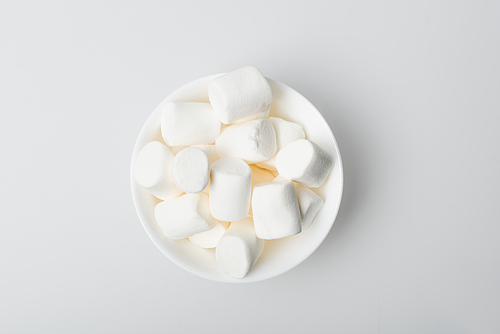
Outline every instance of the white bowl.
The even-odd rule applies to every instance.
[[[336,218],[340,206],[343,189],[343,170],[340,152],[334,136],[329,126],[318,110],[303,96],[288,86],[275,80],[268,79],[273,91],[274,98],[271,108],[271,116],[281,117],[285,119],[302,125],[308,139],[312,140],[332,154],[334,162],[333,168],[325,183],[320,188],[314,189],[325,201],[324,206],[317,215],[310,228],[299,235],[272,241],[266,241],[264,249],[256,264],[246,277],[239,279],[233,279],[222,273],[216,262],[214,249],[202,249],[192,244],[186,239],[174,241],[164,236],[154,217],[154,206],[161,201],[155,197],[136,183],[131,172],[131,184],[134,203],[143,226],[149,236],[158,248],[172,261],[188,271],[201,277],[216,281],[237,283],[254,282],[271,278],[286,272],[298,265],[312,254],[319,246],[327,236]],[[175,91],[162,101],[149,117],[141,130],[134,148],[132,164],[141,148],[150,141],[156,140],[163,142],[160,131],[160,124],[161,112],[166,102],[174,101],[209,102],[207,89],[209,81],[223,74],[218,74],[201,78],[185,85]]]

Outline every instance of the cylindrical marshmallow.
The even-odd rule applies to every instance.
[[[300,211],[295,190],[294,183],[290,181],[284,182],[274,182],[257,184],[253,187],[252,204],[253,216],[256,234],[261,239],[279,239],[297,234],[302,232]]]
[[[326,179],[333,165],[333,157],[325,150],[312,141],[305,139],[300,139],[290,143],[278,152],[276,159],[276,163],[277,169],[280,175],[289,180],[311,187],[318,187],[322,185]]]
[[[222,123],[227,124],[240,120],[244,118],[259,117],[263,116],[258,114],[263,112],[268,114],[270,104],[273,98],[272,90],[266,79],[257,68],[248,66],[236,70],[212,80],[208,86],[209,98],[215,112]]]
[[[163,138],[168,146],[188,146],[202,144],[209,144],[214,142],[220,134],[220,130],[221,124],[209,103],[185,102],[170,102],[166,104],[162,114],[161,123],[161,129]]]
[[[264,245],[264,241],[256,237],[254,228],[252,218],[247,218],[241,221],[232,223],[219,241],[216,248],[216,259],[219,266],[224,273],[233,278],[244,278],[254,265],[262,252]]]
[[[181,195],[182,192],[175,186],[171,173],[171,165],[175,155],[164,145],[156,140],[145,145],[140,151],[136,158],[134,165],[134,177],[137,183],[159,198],[165,200]]]
[[[318,195],[310,189],[304,186],[295,183],[295,188],[301,216],[302,231],[304,231],[310,227],[316,215],[322,207],[324,203],[323,199]]]
[[[172,174],[174,182],[179,189],[188,193],[198,193],[204,190],[208,186],[210,175],[210,162],[208,157],[202,149],[195,147],[189,147],[177,153],[172,162]]]
[[[216,149],[219,157],[234,157],[242,159],[250,164],[260,162],[268,159],[276,153],[276,135],[273,127],[270,121],[266,119],[259,119],[229,126],[224,130],[216,141]]]
[[[189,239],[192,243],[199,247],[204,248],[215,248],[218,242],[229,226],[229,222],[222,222],[222,221],[217,223],[217,225],[213,229],[193,235]]]
[[[168,237],[174,239],[180,239],[189,237],[195,234],[210,230],[216,226],[217,220],[213,218],[210,212],[208,197],[204,194],[186,194],[179,197],[164,201],[156,205],[155,210],[155,217],[164,234]]]
[[[219,158],[216,151],[215,145],[211,144],[213,145],[194,145],[191,147],[197,147],[203,150],[208,157],[211,164],[217,160]]]
[[[251,188],[252,172],[250,167],[241,159],[226,157],[218,160],[211,165],[211,179],[209,191],[211,213],[217,220],[233,222],[242,220],[246,217],[249,210],[251,194]]]
[[[305,134],[303,130],[301,125],[291,122],[285,120],[281,118],[273,117],[269,117],[269,120],[272,124],[275,130],[276,135],[277,151],[278,152],[284,147],[291,142],[296,140],[305,138]],[[256,164],[260,167],[272,170],[276,170],[276,155],[267,160]]]

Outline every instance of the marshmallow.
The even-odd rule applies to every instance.
[[[193,236],[189,237],[189,241],[190,241],[194,244],[199,247],[206,248],[215,248],[218,242],[229,226],[229,222],[218,222],[216,226],[213,229],[193,235]]]
[[[236,70],[215,79],[209,82],[208,87],[209,100],[212,105],[215,112],[222,123],[227,124],[246,118],[259,117],[267,118],[273,97],[272,90],[266,79],[257,68],[248,66]]]
[[[277,182],[263,183],[255,185],[253,189],[252,204],[254,224],[257,237],[261,239],[277,239],[287,237],[302,232],[300,211],[294,185],[290,180],[285,182]]]
[[[217,220],[211,216],[208,197],[204,194],[186,194],[179,197],[164,201],[156,205],[155,210],[155,216],[158,223],[164,234],[168,237],[174,239],[180,239],[190,237],[195,234],[210,230],[216,226]]]
[[[211,164],[217,160],[219,158],[216,151],[215,145],[193,145],[193,147],[197,147],[204,151],[207,156],[208,156],[210,163]]]
[[[322,207],[324,203],[323,199],[314,192],[308,188],[299,184],[295,184],[295,188],[300,210],[301,217],[302,231],[308,229],[312,223],[316,215]]]
[[[258,119],[239,124],[231,125],[224,130],[216,141],[216,149],[219,157],[234,157],[242,159],[250,164],[266,160],[273,156],[276,152],[276,135],[273,127],[270,121],[266,119]]]
[[[262,169],[254,165],[250,165],[250,167],[252,171],[252,186],[259,183],[271,182],[275,178],[273,174],[269,171],[264,169]]]
[[[214,142],[219,135],[221,124],[209,103],[185,102],[170,102],[165,105],[161,120],[161,129],[163,138],[166,144],[170,146],[188,146],[200,144],[209,144]]]
[[[295,184],[295,188],[300,211],[301,219],[302,231],[308,229],[313,221],[316,215],[322,207],[324,203],[323,199],[318,195],[314,192],[308,188],[299,184]],[[280,175],[276,176],[272,182],[282,182],[287,180]]]
[[[273,125],[276,132],[277,144],[278,150],[284,147],[289,143],[298,139],[305,139],[305,134],[303,130],[301,125],[288,121],[281,118],[274,117],[270,117],[269,120]]]
[[[156,140],[145,145],[140,151],[136,158],[134,165],[134,177],[137,183],[162,200],[166,200],[181,195],[182,192],[176,187],[173,181],[171,173],[171,165],[175,155],[164,145]]]
[[[318,187],[323,184],[331,169],[333,164],[333,158],[328,152],[313,142],[305,139],[300,139],[290,143],[278,152],[276,159],[276,163],[277,169],[280,175],[289,180],[311,187]]]
[[[223,221],[228,221],[233,222],[242,220],[246,217],[249,210],[251,194],[251,190],[252,170],[243,160],[235,158],[227,157],[218,160],[211,165],[211,179],[209,191],[211,214],[217,219]]]
[[[219,266],[224,273],[233,278],[244,278],[254,265],[262,252],[264,245],[264,241],[256,237],[254,228],[252,218],[247,218],[241,221],[232,223],[219,241],[216,248],[216,259]]]
[[[302,128],[299,124],[287,121],[281,118],[271,117],[268,120],[272,123],[276,133],[277,153],[284,147],[291,142],[296,140],[305,138],[305,134]],[[259,167],[274,170],[276,169],[276,156],[274,156],[269,159],[265,161],[261,162],[257,164]]]
[[[208,157],[202,149],[194,147],[188,147],[175,155],[172,164],[172,174],[175,185],[181,190],[188,193],[198,193],[204,190],[208,186],[210,175],[210,162]]]

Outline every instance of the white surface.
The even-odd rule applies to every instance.
[[[2,233],[0,240],[0,333],[156,333],[229,332],[245,321],[242,333],[269,332],[303,333],[314,328],[316,333],[498,333],[500,304],[500,212],[497,207],[500,196],[499,113],[500,40],[499,3],[478,1],[462,3],[452,1],[388,2],[375,1],[299,2],[256,1],[242,4],[233,1],[191,2],[32,2],[3,2],[0,6],[0,112]],[[343,206],[328,238],[307,261],[284,275],[260,283],[233,285],[213,282],[196,277],[170,262],[150,241],[139,222],[130,197],[129,165],[134,142],[147,116],[164,97],[183,84],[204,75],[225,72],[249,64],[259,67],[265,75],[283,82],[300,91],[324,113],[341,147],[345,172]]]

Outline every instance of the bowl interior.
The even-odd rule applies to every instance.
[[[336,218],[340,205],[343,188],[343,174],[342,163],[339,148],[329,126],[319,112],[308,100],[291,88],[277,81],[268,79],[273,91],[274,98],[271,107],[270,116],[282,117],[286,120],[295,122],[302,125],[308,139],[312,140],[332,154],[334,162],[333,168],[325,183],[319,188],[313,190],[321,196],[325,202],[310,228],[304,232],[298,235],[278,240],[266,241],[263,252],[254,267],[247,276],[242,279],[232,279],[221,272],[216,262],[214,249],[202,249],[192,244],[186,239],[174,241],[164,236],[154,217],[154,206],[161,201],[155,197],[136,183],[131,172],[131,183],[134,202],[142,224],[152,240],[161,251],[171,260],[183,268],[199,276],[216,281],[241,283],[259,281],[279,275],[293,268],[302,262],[316,250],[328,234]],[[160,118],[165,102],[174,101],[209,102],[207,89],[209,81],[223,74],[217,74],[196,80],[180,88],[168,96],[153,112],[147,120],[140,133],[133,152],[132,167],[136,156],[142,147],[150,141],[157,140],[164,143],[160,130]]]

